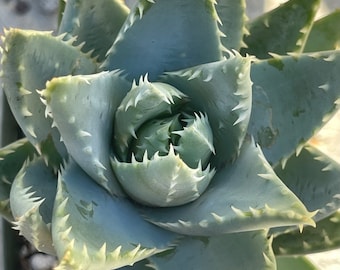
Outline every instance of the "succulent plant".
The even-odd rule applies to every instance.
[[[3,88],[11,109],[24,134],[22,138],[0,150],[0,209],[5,218],[40,251],[57,256],[59,261],[58,269],[274,269],[296,263],[291,256],[339,247],[340,165],[308,141],[338,109],[340,90],[340,35],[337,25],[340,20],[339,10],[315,22],[320,0],[292,0],[253,20],[247,20],[244,0],[139,0],[131,10],[120,0],[69,0],[62,4],[64,10],[57,33],[15,29],[6,30],[3,38],[2,73]],[[299,257],[299,264],[309,265],[304,257]]]

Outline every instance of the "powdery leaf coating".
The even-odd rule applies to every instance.
[[[334,13],[314,23],[320,0],[292,0],[253,20],[248,20],[245,13],[246,0],[139,0],[131,10],[120,0],[70,0],[60,5],[64,8],[57,37],[52,32],[12,29],[6,30],[3,37],[1,78],[8,103],[26,138],[0,149],[0,213],[39,250],[58,256],[59,265],[55,269],[164,269],[276,269],[276,254],[289,255],[339,247],[339,164],[307,142],[337,110],[340,103],[340,60],[338,26],[339,12]],[[278,260],[279,265],[295,262],[289,259]]]

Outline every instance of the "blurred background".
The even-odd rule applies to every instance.
[[[0,36],[3,32],[4,28],[15,27],[27,29],[46,30],[56,30],[57,24],[58,0],[0,0]],[[340,138],[340,112],[332,118],[332,119],[322,130],[320,133],[315,136],[315,140],[323,150],[340,161],[340,145],[337,138]],[[333,251],[315,254],[309,256],[310,259],[323,270],[340,270],[340,250]],[[249,19],[253,18],[265,11],[273,8],[286,1],[278,0],[247,0],[247,12]],[[37,253],[31,256],[27,268],[31,270],[49,270],[55,262],[53,258]],[[318,17],[321,17],[330,12],[340,7],[340,0],[322,0],[321,8]],[[0,270],[5,270],[4,263],[3,232],[3,224],[0,219]],[[136,0],[125,0],[129,5],[133,5]],[[22,250],[23,254],[31,252],[27,246],[26,250]],[[0,104],[2,104],[3,94],[0,90]],[[0,114],[0,126],[2,126],[2,118]],[[0,136],[0,141],[3,139]]]

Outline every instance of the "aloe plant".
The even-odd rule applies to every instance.
[[[295,259],[291,256],[339,247],[340,165],[308,141],[338,109],[340,90],[340,70],[339,31],[336,25],[340,20],[338,11],[318,21],[314,21],[320,0],[292,0],[250,22],[245,15],[245,0],[139,0],[131,10],[120,0],[86,1],[69,0],[63,4],[64,10],[57,33],[15,29],[6,30],[3,39],[2,74],[3,88],[15,118],[25,136],[0,150],[0,209],[4,217],[39,250],[58,257],[58,269],[272,269],[296,266],[312,269],[306,258]]]

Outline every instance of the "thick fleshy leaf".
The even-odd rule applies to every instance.
[[[207,116],[200,113],[200,115],[196,114],[191,118],[184,119],[188,124],[181,130],[172,132],[179,136],[178,143],[174,148],[181,158],[189,167],[194,168],[201,164],[204,169],[209,162],[211,155],[215,153],[215,149],[213,143],[213,136],[211,128]]]
[[[276,57],[272,59],[259,61],[252,64],[251,76],[253,81],[253,98],[252,115],[249,124],[249,132],[261,146],[266,157],[271,164],[275,165],[279,162],[285,162],[288,157],[295,151],[299,151],[303,146],[328,119],[330,114],[334,113],[339,102],[340,92],[340,78],[339,74],[340,66],[340,51],[328,51],[326,52],[314,53],[309,55],[305,54],[298,56],[290,56]]]
[[[309,211],[318,211],[313,220],[320,220],[330,215],[340,208],[340,164],[334,161],[334,160],[311,145],[307,145],[299,154],[298,156],[292,155],[288,160],[284,168],[279,166],[274,170],[282,180],[299,198],[302,201]]]
[[[276,269],[275,258],[271,246],[271,239],[268,239],[265,231],[254,231],[250,232],[228,234],[212,237],[188,237],[180,240],[178,246],[172,251],[161,253],[151,257],[149,259],[154,269],[171,270],[175,269],[180,270],[193,269],[197,270],[216,269],[233,269],[252,270],[256,269],[271,270]]]
[[[298,256],[299,257],[295,256],[290,257],[288,256],[279,256],[281,257],[276,257],[277,266],[277,270],[290,270],[294,269],[303,270],[319,270],[319,268],[318,268],[311,263],[306,257]]]
[[[114,269],[128,265],[170,248],[176,236],[145,221],[139,214],[136,209],[129,201],[122,198],[110,196],[107,192],[93,181],[75,162],[71,161],[62,172],[59,179],[58,189],[53,216],[53,224],[52,228],[53,240],[61,264],[55,269]]]
[[[340,9],[337,10],[315,22],[312,28],[305,47],[304,51],[307,52],[323,51],[330,50],[340,49],[340,27],[335,27],[336,25],[340,25]]]
[[[103,61],[106,53],[113,43],[117,35],[127,16],[129,10],[122,0],[101,0],[101,1],[85,0],[81,1],[77,0],[68,0],[66,3],[62,20],[59,27],[59,34],[67,33],[65,38],[68,39],[76,37],[74,45],[78,45],[84,43],[82,47],[82,51],[87,52],[91,51],[93,56],[98,56],[98,61]]]
[[[148,73],[150,81],[153,81],[161,74],[166,71],[172,71],[185,68],[196,65],[220,60],[222,56],[222,45],[220,41],[220,34],[217,24],[217,16],[213,0],[158,0],[154,1],[146,0],[141,0],[130,13],[115,42],[109,52],[106,60],[103,65],[104,70],[120,69],[125,71],[129,79],[138,79]]]
[[[216,172],[208,167],[204,170],[199,163],[198,168],[190,168],[175,152],[171,145],[168,155],[161,156],[157,153],[150,159],[145,155],[142,161],[138,161],[134,159],[129,163],[120,162],[116,159],[112,161],[112,165],[119,181],[126,192],[136,201],[146,205],[163,207],[172,206],[176,206],[188,203],[198,198],[205,190]]]
[[[146,76],[145,78],[141,77],[138,86],[134,82],[131,89],[124,98],[118,108],[115,114],[114,123],[115,128],[114,131],[113,142],[117,153],[120,160],[126,161],[131,159],[131,153],[129,153],[131,141],[133,138],[137,138],[136,133],[141,126],[148,121],[158,118],[169,116],[173,113],[176,113],[177,109],[187,101],[185,95],[172,86],[160,82],[150,83]]]
[[[289,52],[302,52],[307,39],[320,3],[320,0],[291,0],[281,5],[276,9],[270,11],[250,22],[248,26],[249,31],[249,35],[245,37],[246,48],[242,50],[242,54],[247,54],[254,55],[258,58],[269,58],[271,53],[279,54],[283,55]]]
[[[10,202],[12,213],[13,213],[15,229],[19,230],[20,234],[30,241],[38,250],[50,254],[55,254],[50,230],[52,219],[52,213],[57,184],[57,177],[50,168],[45,165],[43,158],[40,157],[30,162],[25,163],[13,182],[10,195]]]
[[[220,20],[219,28],[223,34],[221,41],[224,47],[230,50],[233,49],[239,50],[240,48],[245,46],[243,40],[243,36],[249,33],[245,27],[247,19],[245,12],[246,2],[245,0],[217,0],[216,10]]]
[[[190,106],[195,110],[206,114],[212,130],[213,136],[213,143],[216,151],[216,155],[212,157],[212,165],[219,167],[236,158],[239,152],[244,137],[246,133],[251,111],[251,101],[252,95],[251,91],[250,68],[250,64],[251,58],[244,58],[237,54],[230,53],[230,58],[226,60],[202,65],[191,68],[169,73],[162,77],[162,80],[174,86],[182,92],[187,95],[190,100]]]
[[[10,208],[9,202],[10,194],[10,190],[13,182],[16,176],[20,170],[26,160],[32,159],[36,152],[33,146],[29,143],[26,138],[17,141],[6,146],[0,149],[0,212],[7,220],[12,220],[12,214]]]
[[[226,165],[223,169],[218,170],[208,189],[194,202],[176,208],[158,209],[146,208],[142,210],[148,220],[162,227],[179,233],[191,235],[216,235],[224,233],[239,232],[268,228],[278,226],[309,224],[313,226],[314,222],[311,218],[314,214],[307,211],[305,207],[291,191],[281,182],[265,159],[260,149],[247,139],[244,143],[240,155],[236,161],[232,164]]]
[[[273,244],[273,248],[276,254],[281,255],[285,255],[307,254],[315,252],[320,252],[340,248],[340,232],[339,228],[340,224],[340,209],[330,216],[316,223],[316,228],[308,227],[304,228],[302,233],[297,230],[282,234],[274,238]]]
[[[69,76],[56,78],[47,83],[47,89],[41,92],[47,103],[47,112],[51,114],[60,133],[68,151],[81,167],[97,182],[108,190],[111,194],[122,194],[118,183],[112,171],[109,158],[111,151],[111,138],[113,130],[113,125],[114,113],[125,95],[129,91],[131,84],[121,77],[118,72],[104,72],[91,75]]]
[[[61,156],[65,157],[66,153],[64,145],[60,141],[60,136],[58,130],[51,127],[52,119],[45,117],[45,105],[41,102],[40,97],[36,90],[44,89],[46,82],[54,77],[71,74],[86,74],[93,73],[96,69],[95,63],[85,55],[80,52],[78,48],[70,46],[68,42],[63,42],[60,38],[52,36],[51,32],[43,32],[28,30],[11,29],[5,33],[3,56],[2,58],[3,72],[2,77],[4,90],[11,109],[18,123],[29,140],[40,150],[40,144],[51,136],[56,147]]]

